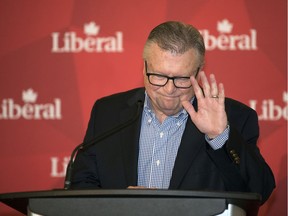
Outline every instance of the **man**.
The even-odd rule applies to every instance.
[[[143,55],[143,71],[145,88],[139,88],[100,99],[94,105],[85,138],[86,142],[120,125],[126,126],[108,135],[96,144],[79,151],[75,161],[74,171],[72,177],[72,188],[145,188],[168,189],[230,191],[255,192],[261,194],[263,203],[267,200],[275,186],[273,174],[261,155],[256,145],[259,134],[258,119],[255,111],[241,103],[225,97],[223,84],[218,85],[213,74],[208,79],[202,70],[204,63],[205,48],[202,36],[193,26],[178,22],[165,22],[152,30],[145,45]],[[144,105],[139,107],[139,101],[143,101]]]

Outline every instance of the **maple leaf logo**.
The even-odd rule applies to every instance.
[[[222,21],[218,21],[217,24],[217,30],[221,33],[231,33],[233,28],[233,24],[228,21],[227,19],[223,19]]]
[[[32,88],[29,88],[29,89],[25,91],[26,90],[22,91],[22,100],[26,103],[32,103],[36,102],[38,94],[35,92],[34,92]]]
[[[96,23],[94,22],[89,22],[91,23],[84,24],[84,33],[88,36],[95,36],[99,33],[100,29],[100,26],[96,25]]]

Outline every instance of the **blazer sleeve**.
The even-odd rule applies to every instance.
[[[96,155],[95,154],[91,149],[87,149],[84,151],[80,149],[77,154],[74,163],[72,175],[71,185],[71,189],[97,188],[101,188],[101,186],[98,175],[97,170],[97,163],[95,159]],[[97,113],[97,100],[92,109],[89,122],[88,125],[84,139],[84,143],[89,142],[94,136],[95,138],[95,120]]]
[[[92,146],[85,148],[85,144],[84,145],[84,149],[80,149],[77,153],[74,163],[72,175],[71,186],[72,189],[97,188],[102,188],[100,177],[98,171],[97,157],[97,153],[95,150],[95,146]],[[117,120],[111,121],[111,119],[118,119],[114,116],[111,116],[111,110],[113,110],[114,106],[110,104],[109,97],[103,98],[96,101],[92,109],[89,120],[88,125],[84,139],[84,144],[90,141],[94,138],[110,129],[114,124],[118,124]]]
[[[228,191],[236,191],[241,189],[241,191],[254,192],[260,194],[262,197],[262,204],[267,200],[275,187],[275,182],[273,174],[270,168],[263,158],[257,145],[257,141],[259,136],[258,114],[252,109],[241,104],[239,110],[239,103],[235,108],[233,101],[232,105],[228,103],[226,112],[227,112],[230,129],[229,138],[223,148],[216,150],[208,147],[207,150],[208,154],[220,171],[224,180],[226,189]]]

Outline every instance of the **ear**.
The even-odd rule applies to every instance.
[[[146,68],[145,70],[146,64],[146,60],[144,58],[143,63],[143,73],[144,77],[146,73]]]

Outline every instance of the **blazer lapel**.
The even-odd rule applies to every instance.
[[[137,119],[131,125],[124,129],[121,133],[121,139],[120,143],[122,144],[122,153],[121,151],[122,156],[127,186],[136,186],[138,177],[137,172],[138,166],[139,144],[140,131],[143,108],[143,104],[139,104],[139,101],[144,101],[144,90],[140,91],[133,97],[128,101],[128,107],[120,112],[120,117],[122,122],[128,121],[126,120],[132,118],[136,114],[138,108],[139,115]]]
[[[198,129],[192,121],[190,117],[189,116],[186,125],[178,151],[174,166],[170,183],[169,189],[176,189],[180,186],[181,182],[185,176],[185,175],[191,166],[200,149],[205,148],[205,136]],[[193,105],[196,111],[197,111],[197,102],[196,97],[193,104]]]
[[[201,148],[205,148],[205,137],[197,128],[192,122],[190,118],[188,118],[176,159],[175,162],[169,188],[172,189],[177,189],[180,185],[182,180],[185,176],[186,173],[191,166],[198,152]],[[123,161],[124,172],[126,179],[127,186],[136,186],[138,177],[137,171],[138,169],[139,143],[143,105],[140,110],[140,114],[136,121],[126,128],[121,132],[121,147],[122,151],[121,153]],[[128,120],[126,119],[131,119],[133,115],[137,112],[137,101],[144,101],[144,89],[142,89],[134,95],[128,102],[128,106],[120,112],[121,124]],[[197,102],[196,97],[193,104],[193,105],[197,112]]]

